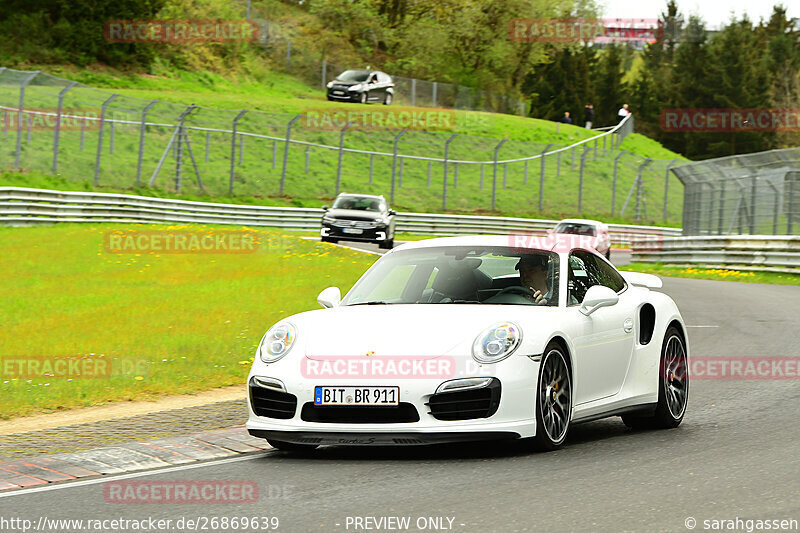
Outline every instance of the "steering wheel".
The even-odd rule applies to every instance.
[[[513,285],[504,288],[498,292],[496,296],[511,293],[517,293],[523,296],[529,296],[533,299],[535,292],[529,288],[518,285]]]

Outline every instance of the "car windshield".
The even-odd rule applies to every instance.
[[[557,253],[542,251],[523,251],[508,247],[458,247],[448,246],[395,251],[381,258],[355,285],[343,300],[341,305],[394,304],[444,304],[463,303],[478,304],[558,306],[559,258]]]
[[[346,196],[344,197],[338,197],[334,202],[332,208],[337,209],[360,210],[376,212],[381,212],[381,201],[379,198],[371,197],[362,197]]]
[[[359,70],[347,70],[338,76],[336,80],[343,81],[351,81],[362,82],[366,81],[369,75],[369,71]]]
[[[572,234],[586,236],[596,236],[596,231],[595,227],[589,224],[577,223],[572,223],[562,222],[557,225],[555,229],[555,233]]]

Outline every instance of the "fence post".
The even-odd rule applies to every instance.
[[[291,53],[291,40],[287,38],[287,46],[286,65],[286,69],[289,70],[290,69]]]
[[[77,82],[72,81],[63,89],[59,92],[58,99],[58,104],[54,135],[54,144],[53,161],[52,172],[57,174],[57,168],[59,151],[60,137],[61,123],[64,97],[69,90],[77,84]]]
[[[595,138],[594,143],[593,156],[593,160],[596,161],[597,160],[597,156],[598,140],[599,139]]]
[[[724,221],[724,216],[725,192],[725,181],[720,181],[720,196],[719,205],[718,228],[718,234],[722,235],[722,229]]]
[[[408,129],[402,129],[395,137],[393,143],[392,175],[390,201],[393,205],[394,201],[394,197],[396,180],[397,167],[398,143],[400,139],[405,133]]]
[[[32,73],[23,80],[20,86],[20,90],[19,103],[17,113],[18,117],[17,124],[17,134],[15,160],[15,168],[19,170],[20,166],[21,145],[22,139],[22,118],[24,106],[25,94],[25,87],[41,72],[37,70]]]
[[[775,196],[773,210],[773,235],[777,235],[778,229],[778,215],[780,206],[779,204],[780,194],[778,189],[773,185],[771,181],[767,180],[766,182],[769,187],[773,190]]]
[[[374,154],[370,154],[370,159],[369,180],[370,186],[373,182],[373,176],[374,158]]]
[[[668,199],[669,181],[670,171],[673,165],[679,161],[679,159],[674,159],[666,166],[665,181],[664,197],[663,210],[663,221],[666,222],[668,217],[667,208]]]
[[[343,152],[344,138],[346,131],[354,122],[348,121],[345,125],[340,131],[339,151],[338,156],[337,176],[336,183],[336,195],[338,195],[340,191],[341,181],[341,173],[343,161]]]
[[[416,83],[416,79],[412,77],[411,82],[411,105],[415,107],[415,103]]]
[[[458,184],[458,162],[454,162],[454,171],[453,188],[457,188]]]
[[[80,147],[80,151],[84,151],[85,141],[86,119],[84,115],[81,125]]]
[[[792,218],[794,214],[792,210],[794,204],[793,193],[793,181],[791,176],[789,176],[789,180],[785,180],[785,188],[786,190],[785,195],[788,199],[788,203],[785,199],[785,203],[789,208],[785,210],[787,215],[787,235],[793,235],[793,227]]]
[[[141,182],[141,175],[143,159],[143,155],[145,142],[146,116],[150,109],[160,101],[154,100],[143,109],[140,122],[139,143],[139,151],[137,160],[137,164],[136,187],[140,186]],[[208,151],[208,145],[207,143],[206,154]]]
[[[179,118],[177,134],[176,166],[176,192],[180,192],[180,187],[182,176],[182,160],[183,146],[182,144],[185,133],[184,123],[186,118],[197,106],[192,104],[185,109],[181,114]],[[187,138],[187,146],[188,144],[188,136]]]
[[[307,146],[305,150],[305,173],[308,174],[309,170],[310,147],[311,146]]]
[[[432,106],[436,108],[437,102],[437,82],[433,81],[432,94]]]
[[[32,121],[31,114],[27,114],[25,115],[26,121],[26,140],[27,144],[30,144],[32,139],[31,140],[32,128]]]
[[[299,114],[290,120],[287,126],[287,130],[286,134],[283,164],[281,176],[280,189],[280,193],[282,196],[284,192],[286,172],[288,161],[289,147],[290,143],[291,131],[292,125],[303,116]]]
[[[492,201],[491,206],[492,211],[494,211],[496,207],[496,199],[497,177],[498,156],[498,152],[500,148],[508,139],[503,139],[496,146],[494,150],[493,171]]]
[[[613,215],[615,210],[616,193],[618,172],[618,162],[621,157],[627,153],[627,151],[623,151],[615,157],[614,162],[614,166],[612,186],[611,214]]]
[[[98,142],[96,156],[96,161],[94,179],[94,184],[99,185],[99,177],[102,148],[102,143],[104,130],[105,116],[108,105],[120,95],[114,93],[102,104],[98,137]]]
[[[430,161],[428,161],[427,170],[427,187],[430,187],[431,185],[431,172],[432,162]]]
[[[238,163],[241,167],[243,160],[243,156],[244,144],[245,136],[240,134],[239,139],[239,148]],[[275,150],[273,150],[273,170],[275,167]],[[276,147],[276,141],[273,141],[273,146]]]
[[[584,172],[586,160],[586,156],[587,152],[591,149],[589,146],[584,146],[584,149],[582,153],[581,158],[579,174],[579,180],[578,203],[578,212],[581,213],[583,212],[582,206],[583,192],[583,184]]]
[[[229,194],[233,195],[236,158],[236,142],[238,121],[249,111],[247,110],[243,110],[233,119],[232,130],[231,152],[229,185]]]
[[[560,177],[560,171],[561,161],[562,151],[559,150],[557,154],[557,162],[556,177]]]
[[[540,156],[541,161],[540,162],[541,167],[540,170],[539,196],[538,203],[538,208],[540,213],[543,209],[543,189],[545,177],[546,163],[546,154],[553,145],[553,143],[549,143],[544,149],[541,153]]]
[[[449,149],[450,143],[459,135],[456,133],[451,135],[445,143],[444,150],[443,173],[443,185],[442,208],[444,212],[446,210],[447,194],[448,169]]]
[[[574,170],[575,168],[575,153],[576,147],[573,146],[571,152],[571,170]]]
[[[402,187],[403,174],[404,166],[404,159],[400,157],[399,162],[399,167],[398,184],[398,188]]]
[[[113,154],[114,150],[115,130],[115,123],[113,119],[112,118],[109,124],[109,154]]]
[[[322,87],[323,89],[327,89],[326,77],[327,73],[327,64],[326,60],[322,60],[322,69],[321,73]]]
[[[210,162],[209,161],[210,138],[210,131],[206,131],[205,147],[205,151],[204,158],[206,163]]]

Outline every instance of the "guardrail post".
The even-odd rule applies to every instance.
[[[581,160],[579,172],[579,180],[578,203],[578,212],[581,213],[583,212],[582,206],[583,194],[583,186],[584,172],[586,161],[586,155],[591,148],[589,146],[585,146],[581,156]]]
[[[15,168],[19,170],[20,166],[21,147],[22,139],[22,118],[24,106],[25,94],[26,86],[41,72],[37,70],[26,77],[21,83],[20,88],[19,103],[17,113],[18,117],[17,124],[17,133],[15,157]]]
[[[236,151],[237,129],[238,122],[249,110],[242,110],[234,119],[232,125],[231,157],[230,162],[229,189],[229,194],[233,196],[236,158]]]
[[[442,207],[443,211],[446,211],[447,193],[448,171],[449,150],[450,144],[458,135],[456,132],[455,134],[451,135],[445,143],[444,150],[443,173],[443,184]]]
[[[757,187],[757,175],[754,174],[751,178],[751,198],[750,221],[750,234],[752,235],[756,233],[756,209]]]
[[[628,152],[623,150],[620,154],[615,157],[614,161],[614,165],[612,187],[612,192],[611,213],[613,216],[615,209],[616,194],[618,171],[618,163],[620,158]]]
[[[498,156],[498,152],[500,148],[508,139],[504,139],[494,148],[493,171],[493,176],[492,195],[491,208],[493,212],[496,207],[496,199],[497,177]]]
[[[99,180],[100,166],[102,151],[102,145],[104,129],[105,117],[107,108],[110,103],[120,95],[114,93],[102,104],[101,109],[100,123],[99,125],[98,142],[96,156],[95,172],[94,177],[94,184],[99,186]]]
[[[540,154],[540,175],[539,190],[538,207],[540,213],[543,209],[543,190],[545,177],[546,165],[546,154],[553,145],[553,143],[549,143]]]
[[[72,81],[63,89],[59,92],[57,112],[54,135],[53,148],[53,158],[52,173],[57,173],[58,158],[59,154],[60,135],[63,106],[63,101],[67,92],[75,86],[78,82]]]
[[[145,140],[146,122],[146,117],[149,110],[160,101],[157,100],[152,100],[143,110],[141,115],[139,137],[139,149],[137,163],[136,186],[140,186],[141,182],[141,173],[142,169]],[[208,141],[206,147],[206,161],[208,161]]]
[[[398,147],[398,143],[400,139],[405,133],[408,129],[402,129],[395,137],[393,143],[392,177],[391,188],[390,201],[393,205],[395,191],[397,164]]]
[[[717,233],[721,235],[723,226],[724,218],[725,191],[725,181],[721,181],[720,184],[719,214],[718,215],[718,228]]]
[[[283,164],[281,176],[280,189],[280,193],[282,196],[284,192],[286,172],[288,161],[289,147],[290,143],[291,131],[292,125],[303,116],[299,114],[290,120],[287,126],[287,130],[286,134]]]
[[[340,191],[341,183],[341,175],[343,160],[344,139],[347,129],[355,122],[348,121],[345,125],[340,131],[339,151],[338,156],[337,176],[336,183],[336,195],[338,195]],[[393,196],[392,201],[393,203]]]
[[[665,181],[664,197],[663,208],[663,221],[666,222],[668,218],[667,208],[668,200],[669,181],[670,171],[673,165],[677,163],[680,159],[674,159],[666,166]]]

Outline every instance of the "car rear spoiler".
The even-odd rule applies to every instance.
[[[658,289],[663,287],[661,278],[655,275],[637,272],[621,271],[620,273],[629,284],[650,289]]]

